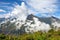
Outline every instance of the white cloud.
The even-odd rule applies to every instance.
[[[36,11],[34,12],[41,13],[54,13],[56,10],[57,6],[55,5],[56,1],[57,0],[24,0],[27,4],[28,5],[32,8],[29,9],[35,10],[32,12]],[[28,6],[28,8],[29,8],[29,7]]]
[[[24,2],[23,1],[21,5],[17,4],[17,3],[13,4],[15,6],[14,8],[12,6],[11,9],[12,9],[12,12],[10,12],[11,13],[11,16],[17,16],[17,15],[20,16],[21,18],[28,15],[28,14],[36,14],[36,13],[39,13],[42,14],[44,16],[44,14],[41,13],[54,13],[56,10],[57,7],[54,3],[56,3],[56,0],[24,0]],[[27,3],[27,5],[25,5],[25,3],[24,2],[26,2]],[[4,10],[2,10],[0,12]],[[25,15],[23,16],[23,15]],[[26,6],[27,6],[27,7]],[[9,8],[9,7],[8,7]],[[28,9],[27,9],[28,8]],[[5,12],[5,11],[4,12]]]
[[[13,16],[20,17],[22,20],[22,16],[23,18],[28,15],[26,6],[25,5],[23,1],[21,4],[21,6],[17,4],[16,4],[14,9],[13,9],[11,13],[12,15]]]
[[[9,18],[10,17],[10,13],[6,13],[8,14],[0,14],[0,18]]]
[[[1,9],[0,8],[0,12],[7,12],[5,10]]]
[[[3,17],[7,18],[11,16],[14,17],[12,16],[19,18],[17,19],[25,20],[28,14],[27,9],[27,8],[24,2],[22,2],[21,5],[20,5],[16,3],[13,4],[14,7],[10,7],[6,6],[4,7],[11,8],[13,10],[11,11],[10,12],[6,14],[2,14],[0,17],[0,18]],[[6,12],[4,10],[0,9],[0,12]]]
[[[6,7],[12,9],[12,12],[10,12],[11,13],[10,15],[12,16],[15,16],[18,15],[21,16],[21,18],[24,17],[23,15],[27,16],[28,14],[36,14],[36,13],[39,13],[42,14],[43,16],[47,16],[45,14],[42,14],[42,13],[54,13],[56,10],[57,9],[57,6],[55,4],[56,3],[56,0],[24,0],[24,2],[22,2],[21,6],[18,4],[16,2],[13,4],[15,6],[14,8],[12,7],[11,8],[7,6],[3,6],[3,7]],[[6,12],[5,10],[2,10],[0,9],[0,12]],[[24,2],[26,2],[27,3],[27,5],[25,5],[25,3]],[[5,3],[5,4],[9,4],[9,3]],[[2,4],[4,4],[3,1]],[[27,8],[29,8],[27,9]],[[26,6],[27,6],[27,7]],[[50,15],[50,14],[49,14]]]

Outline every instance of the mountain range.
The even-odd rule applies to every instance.
[[[60,29],[60,19],[57,18],[52,16],[50,17],[38,17],[32,14],[31,14],[27,16],[26,20],[20,20],[20,18],[12,17],[5,19],[7,18],[0,18],[0,33],[11,34],[18,34],[31,33],[39,31],[46,32],[47,32],[53,28],[53,29],[57,31],[58,30]]]

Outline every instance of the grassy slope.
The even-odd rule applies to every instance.
[[[36,32],[32,34],[25,34],[17,36],[15,35],[8,35],[0,34],[0,40],[60,40],[60,30],[58,31],[51,30],[47,33],[43,32],[45,33],[40,32]]]

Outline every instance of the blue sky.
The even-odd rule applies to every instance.
[[[24,2],[25,3],[30,13],[35,13],[34,15],[41,17],[40,16],[47,16],[48,15],[49,16],[49,15],[52,15],[59,18],[60,17],[60,0],[56,0],[54,5],[55,5],[54,7],[51,6],[51,7],[49,7],[49,4],[53,5],[51,3],[53,3],[54,1],[51,1],[52,2],[46,5],[44,5],[44,3],[40,3],[40,2],[38,2],[39,0],[38,1],[37,0],[32,0],[30,1],[30,0],[0,0],[0,15],[7,14],[13,10],[13,8],[18,4],[18,5],[21,5],[22,2]],[[48,5],[48,8],[44,8],[47,7],[47,5]],[[41,0],[41,2],[43,1]],[[41,6],[41,4],[43,5]],[[45,9],[48,9],[48,10]],[[37,4],[35,5],[35,4]],[[55,6],[57,6],[55,7]],[[49,8],[51,8],[49,9]],[[54,10],[54,9],[56,9]],[[50,10],[48,11],[48,10]],[[36,1],[37,1],[37,2]],[[48,2],[49,2],[49,1]],[[38,2],[38,3],[37,2]],[[37,5],[37,6],[36,5]],[[39,6],[40,5],[40,6]],[[39,6],[39,7],[38,7]],[[51,9],[51,10],[50,9]],[[46,10],[46,11],[45,10]],[[53,10],[53,11],[52,11]]]
[[[0,9],[7,11],[5,12],[0,12],[0,14],[3,14],[8,12],[12,10],[11,7],[14,7],[14,5],[13,5],[15,2],[19,4],[20,5],[22,1],[18,0],[11,0],[13,1],[9,0],[0,0]],[[9,8],[9,7],[10,7],[11,8]]]

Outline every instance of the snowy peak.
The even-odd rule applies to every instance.
[[[7,31],[6,29],[7,29],[7,26],[9,28],[8,30],[11,30],[10,27],[11,26],[11,28],[15,28],[15,29],[13,29],[13,30],[16,30],[16,31],[19,30],[19,32],[23,34],[23,33],[33,33],[33,32],[42,31],[42,32],[48,32],[51,28],[52,25],[54,29],[56,29],[56,30],[59,29],[60,26],[60,23],[59,23],[60,21],[58,20],[58,18],[55,18],[55,17],[38,17],[32,14],[30,14],[30,15],[26,16],[26,19],[25,20],[23,18],[21,19],[19,16],[18,18],[12,17],[7,19],[9,19],[9,21],[6,20],[6,22],[2,24],[6,26],[2,26],[0,25],[1,27],[6,27],[6,29],[5,30]],[[18,29],[16,30],[16,29]],[[25,17],[24,17],[25,18]],[[56,20],[57,20],[57,21]],[[9,24],[8,23],[9,23]],[[8,24],[8,25],[7,24]],[[3,30],[3,29],[2,29]]]
[[[32,14],[30,15],[28,15],[27,18],[29,20],[33,20],[34,15]]]

